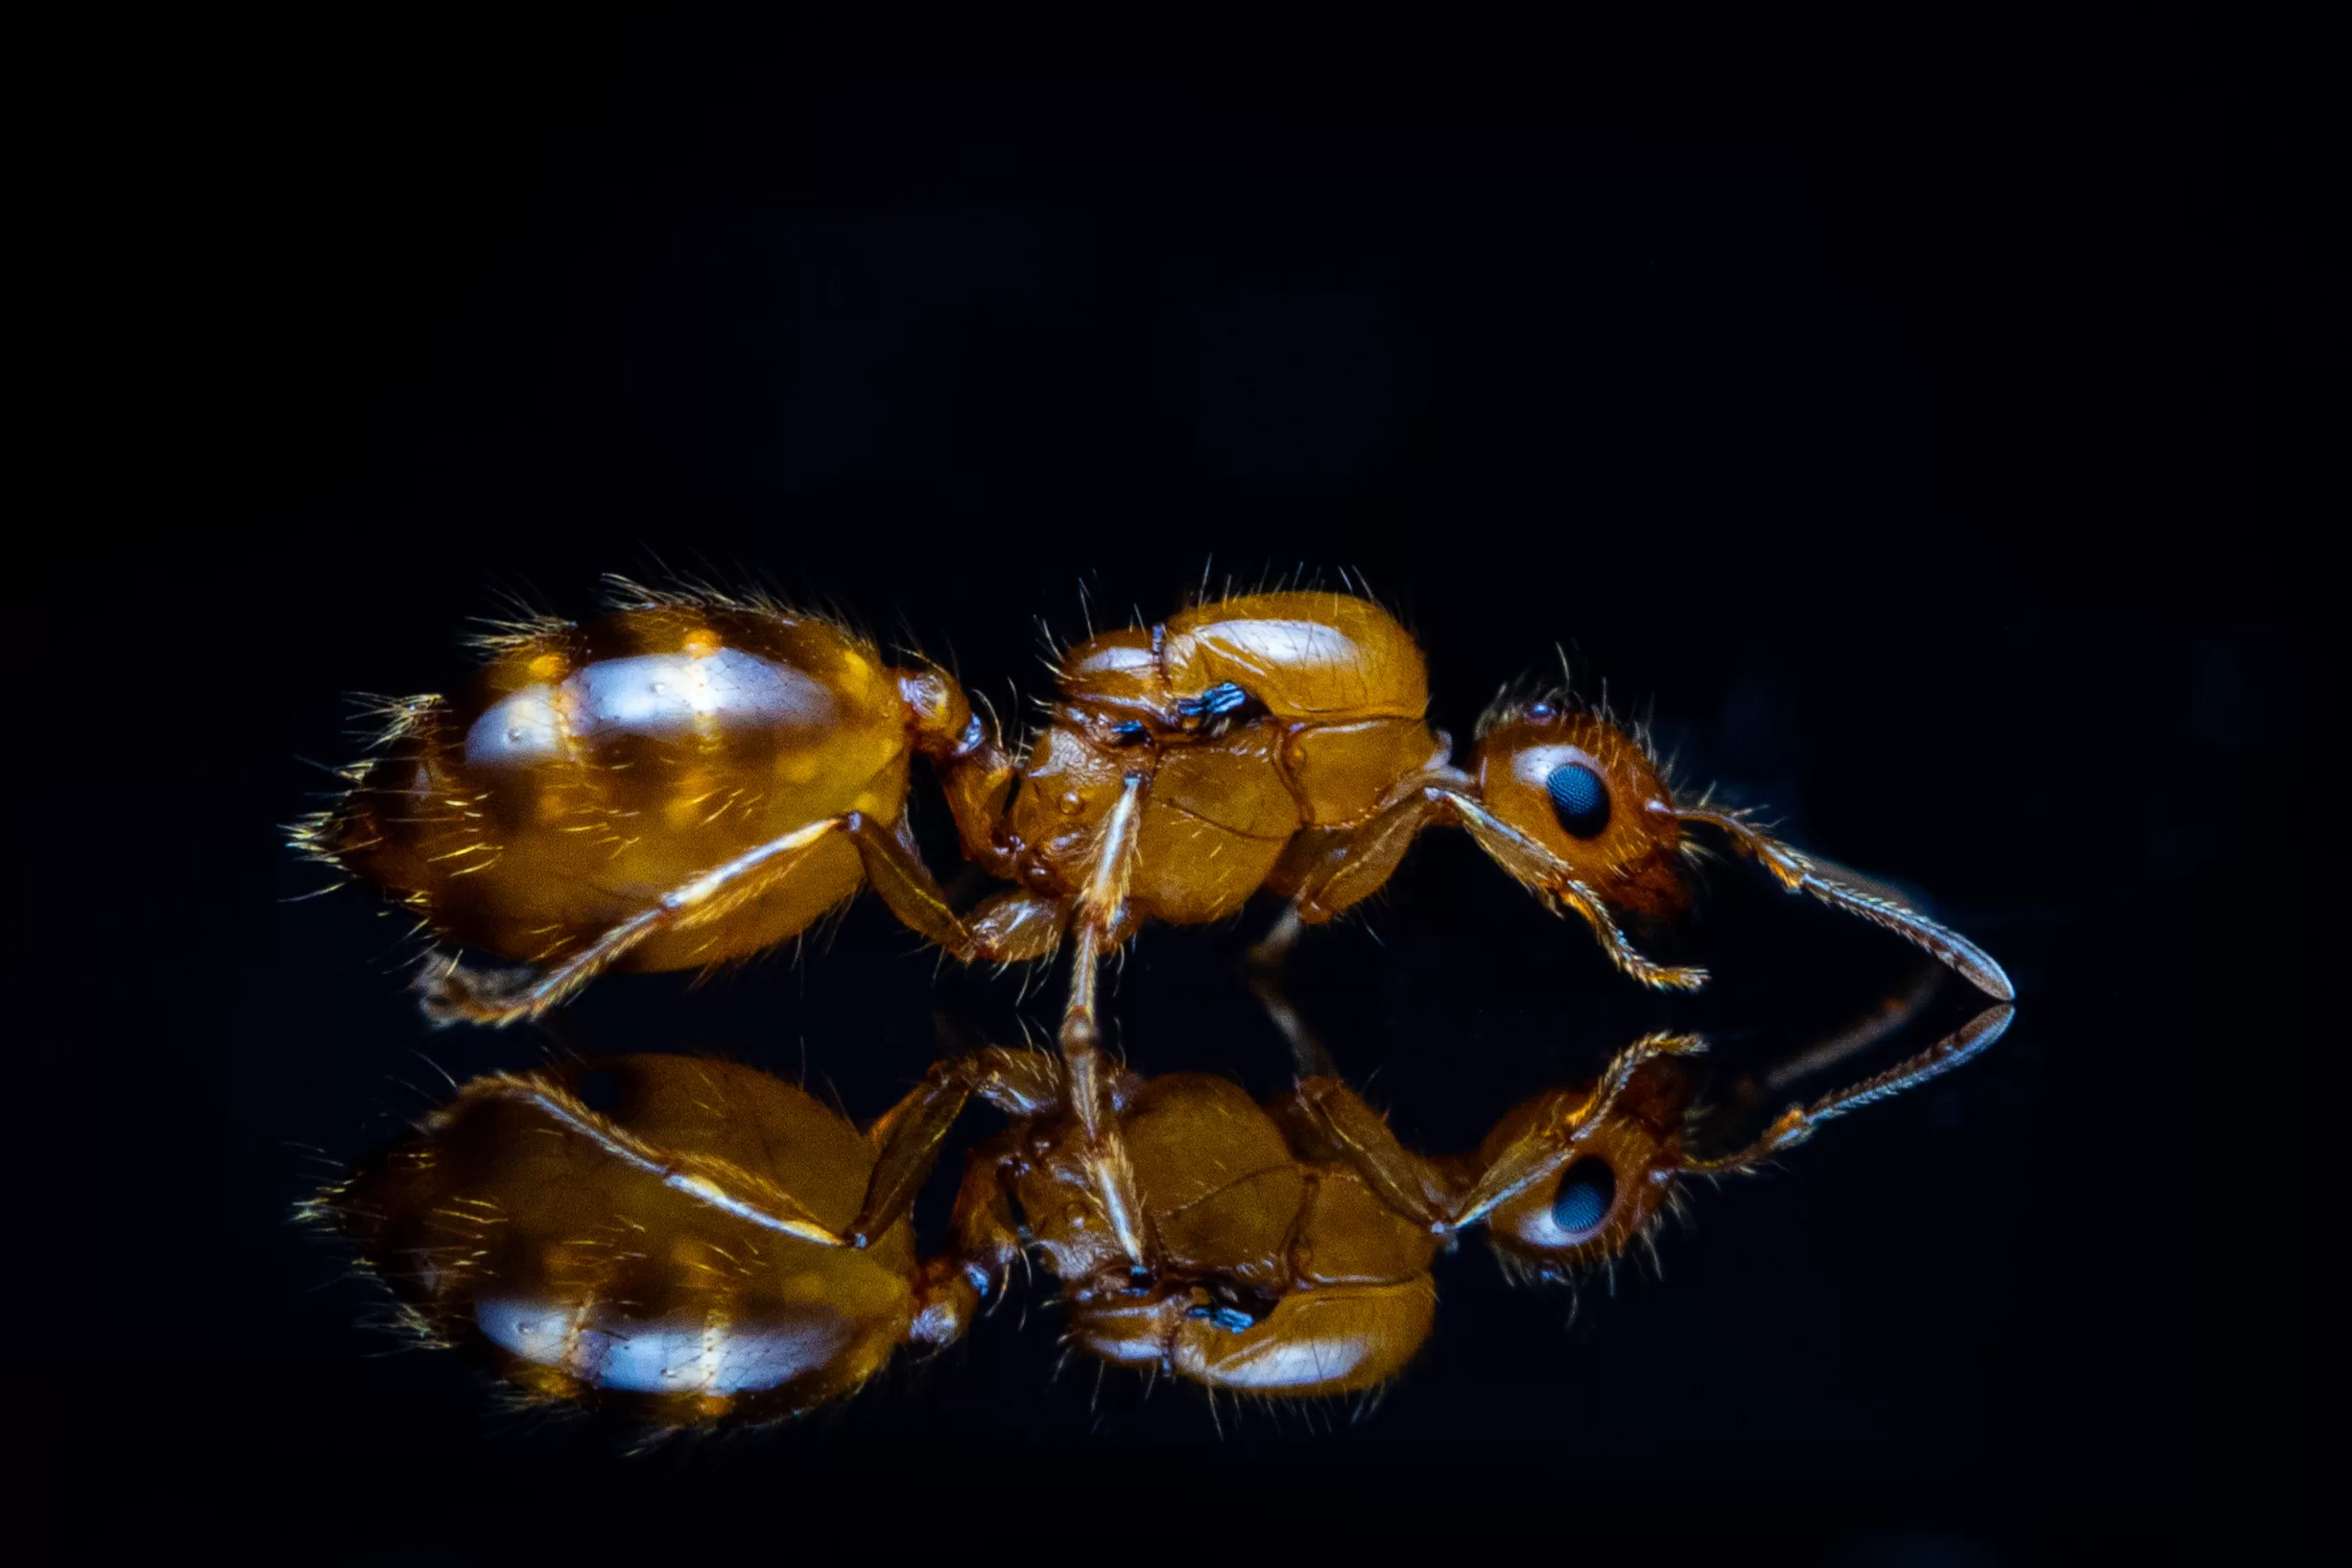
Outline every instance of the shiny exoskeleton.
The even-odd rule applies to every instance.
[[[957,1201],[950,1254],[962,1265],[975,1298],[987,1293],[1030,1242],[1061,1286],[1071,1345],[1112,1365],[1160,1370],[1213,1388],[1276,1397],[1353,1393],[1377,1388],[1405,1366],[1432,1332],[1437,1297],[1429,1270],[1441,1239],[1387,1205],[1350,1165],[1303,1157],[1279,1104],[1262,1108],[1231,1081],[1194,1073],[1113,1080],[1110,1105],[1129,1158],[1149,1245],[1139,1265],[1108,1223],[1094,1146],[1063,1108],[1057,1062],[1029,1053],[989,1052],[982,1093],[1019,1120],[973,1155]]]
[[[1999,1003],[1914,1056],[1869,1078],[1776,1113],[1759,1135],[1727,1151],[1704,1152],[1704,1128],[1694,1108],[1705,1083],[1692,1060],[1706,1049],[1698,1036],[1651,1034],[1620,1052],[1595,1081],[1541,1092],[1508,1111],[1471,1156],[1430,1158],[1404,1150],[1378,1116],[1334,1078],[1302,1078],[1295,1096],[1299,1120],[1320,1136],[1324,1156],[1345,1159],[1390,1208],[1439,1235],[1483,1225],[1499,1255],[1524,1274],[1549,1279],[1617,1257],[1657,1226],[1683,1178],[1753,1170],[1811,1137],[1820,1124],[1939,1077],[1986,1050],[2007,1031],[2014,1009]],[[1316,1150],[1315,1137],[1301,1137],[1301,1148]]]
[[[1159,625],[1096,635],[1063,656],[1046,723],[1017,771],[953,680],[938,671],[894,672],[837,626],[761,604],[644,592],[621,612],[583,630],[550,622],[505,638],[473,701],[454,708],[433,698],[407,704],[386,752],[358,771],[348,798],[298,831],[304,846],[401,894],[445,935],[542,965],[505,977],[440,967],[429,994],[442,1014],[500,1023],[550,1007],[606,966],[681,967],[741,957],[792,936],[868,878],[904,921],[963,960],[1034,961],[1071,938],[1075,960],[1059,1035],[1067,1106],[1088,1147],[1107,1225],[1132,1268],[1144,1268],[1152,1244],[1100,1054],[1098,965],[1143,920],[1218,920],[1267,888],[1291,905],[1261,955],[1271,962],[1302,925],[1328,920],[1382,887],[1424,826],[1459,824],[1508,872],[1555,907],[1582,916],[1621,970],[1652,986],[1696,988],[1705,971],[1659,964],[1634,947],[1620,919],[1670,919],[1689,903],[1687,828],[1707,829],[1798,891],[1894,930],[1999,998],[2012,993],[1997,962],[1886,889],[1800,853],[1735,814],[1677,798],[1645,747],[1606,719],[1556,698],[1520,701],[1487,716],[1465,771],[1427,721],[1426,663],[1404,627],[1370,600],[1335,592],[1266,592],[1201,605]],[[935,759],[966,855],[1012,884],[959,918],[913,849],[903,822],[908,759],[918,749]]]
[[[413,1136],[306,1205],[311,1216],[345,1235],[428,1339],[473,1348],[534,1398],[614,1402],[665,1428],[786,1415],[848,1393],[881,1368],[900,1343],[942,1344],[962,1331],[963,1272],[922,1266],[904,1220],[876,1228],[863,1250],[841,1247],[837,1236],[854,1224],[875,1162],[875,1143],[800,1089],[734,1063],[679,1057],[639,1056],[474,1081],[421,1122]]]
[[[1680,797],[1645,742],[1561,693],[1502,703],[1481,720],[1466,769],[1437,766],[1397,783],[1373,817],[1350,832],[1300,844],[1291,889],[1294,915],[1274,940],[1284,942],[1298,923],[1324,920],[1383,886],[1418,832],[1438,822],[1459,825],[1507,872],[1557,910],[1583,917],[1620,970],[1649,986],[1688,991],[1705,984],[1703,968],[1660,965],[1634,947],[1620,923],[1628,915],[1648,923],[1671,922],[1691,905],[1691,864],[1699,846],[1686,830],[1702,827],[1764,867],[1787,891],[1802,892],[1897,933],[1999,1001],[2014,997],[2009,980],[1992,957],[1870,879],[1830,865],[1768,835],[1740,814]]]
[[[1266,1105],[1213,1076],[1115,1077],[1108,1087],[1152,1243],[1138,1265],[1109,1227],[1094,1147],[1065,1107],[1060,1062],[1037,1052],[985,1049],[943,1061],[865,1137],[799,1091],[742,1066],[682,1057],[636,1057],[470,1083],[403,1144],[309,1206],[354,1241],[429,1335],[484,1352],[537,1398],[616,1400],[669,1427],[793,1414],[854,1390],[904,1342],[937,1346],[961,1334],[1031,1247],[1059,1284],[1073,1347],[1100,1360],[1270,1399],[1361,1393],[1382,1387],[1415,1357],[1435,1325],[1434,1259],[1455,1235],[1480,1227],[1515,1272],[1549,1279],[1616,1258],[1656,1227],[1684,1177],[1753,1169],[1830,1119],[1951,1070],[1998,1039],[2011,1013],[2000,1005],[1894,1068],[1774,1116],[1757,1138],[1725,1153],[1697,1150],[1698,1038],[1652,1034],[1621,1051],[1595,1081],[1539,1093],[1508,1112],[1472,1155],[1431,1158],[1402,1148],[1379,1114],[1334,1076],[1313,1074]],[[1013,1118],[968,1160],[942,1256],[918,1262],[904,1216],[950,1129],[974,1096]]]
[[[658,593],[626,584],[615,611],[584,625],[540,620],[484,640],[492,656],[460,701],[430,695],[399,701],[375,755],[349,772],[350,789],[334,807],[296,826],[298,847],[389,891],[442,938],[532,964],[529,970],[484,974],[439,962],[428,975],[428,1006],[439,1016],[502,1024],[553,1007],[604,968],[657,970],[708,966],[753,956],[796,935],[869,879],[901,918],[938,939],[955,923],[914,848],[903,819],[913,754],[930,756],[950,792],[991,789],[1010,766],[953,678],[936,668],[891,669],[867,641],[823,618],[706,593]]]

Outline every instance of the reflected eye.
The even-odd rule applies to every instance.
[[[1605,828],[1610,819],[1610,800],[1605,783],[1596,771],[1581,763],[1570,763],[1553,771],[1546,781],[1546,789],[1561,827],[1575,839],[1592,839]]]
[[[1552,1221],[1560,1231],[1579,1238],[1600,1226],[1610,1212],[1616,1194],[1616,1179],[1612,1166],[1605,1160],[1592,1155],[1576,1160],[1564,1173],[1552,1205]]]

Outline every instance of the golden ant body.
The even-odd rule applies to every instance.
[[[1403,1149],[1375,1111],[1336,1078],[1318,1073],[1262,1107],[1227,1081],[1195,1074],[1111,1078],[1108,1095],[1152,1241],[1140,1264],[1127,1252],[1103,1203],[1098,1144],[1066,1107],[1061,1062],[1038,1052],[985,1049],[944,1060],[865,1137],[802,1092],[742,1066],[652,1056],[475,1081],[421,1124],[416,1136],[313,1201],[309,1212],[348,1235],[427,1334],[489,1351],[526,1393],[541,1399],[619,1398],[665,1426],[793,1414],[855,1390],[904,1342],[941,1345],[958,1337],[1027,1247],[1060,1283],[1072,1346],[1106,1363],[1159,1370],[1216,1389],[1279,1398],[1374,1390],[1411,1363],[1435,1324],[1434,1258],[1455,1234],[1480,1226],[1515,1271],[1549,1278],[1615,1258],[1655,1227],[1684,1177],[1750,1170],[1832,1118],[1948,1071],[1998,1039],[2012,1010],[1999,1005],[1897,1067],[1777,1115],[1754,1141],[1724,1154],[1693,1152],[1696,1038],[1651,1034],[1620,1052],[1594,1082],[1539,1093],[1508,1112],[1472,1155],[1433,1160]],[[969,1157],[942,1257],[916,1261],[905,1214],[963,1106],[977,1096],[1013,1119]]]
[[[1269,954],[1384,886],[1422,828],[1450,821],[1548,905],[1581,915],[1619,968],[1648,986],[1696,989],[1706,972],[1653,962],[1624,935],[1622,916],[1672,917],[1690,902],[1687,826],[1717,832],[1783,884],[1896,931],[2000,999],[2013,994],[1997,962],[1885,890],[1811,859],[1731,814],[1678,800],[1646,748],[1603,717],[1548,698],[1511,704],[1483,723],[1466,769],[1452,767],[1448,737],[1428,727],[1424,657],[1401,624],[1370,600],[1336,592],[1268,592],[1202,604],[1160,625],[1091,636],[1063,656],[1048,719],[1018,768],[945,672],[890,670],[872,646],[821,619],[706,593],[652,593],[624,584],[626,603],[590,627],[536,622],[503,635],[472,699],[457,706],[433,697],[403,702],[384,753],[354,771],[346,798],[296,829],[300,847],[392,891],[442,935],[537,965],[517,976],[436,966],[427,1000],[436,1016],[500,1024],[544,1011],[607,967],[700,967],[758,952],[799,932],[868,878],[900,919],[962,961],[1023,962],[1075,948],[1059,1039],[1066,1106],[1086,1143],[1107,1226],[1131,1269],[1148,1269],[1153,1244],[1100,1051],[1098,967],[1146,918],[1189,924],[1227,917],[1263,887],[1290,901]],[[911,755],[933,759],[968,858],[1013,884],[960,917],[915,851],[903,819]]]
[[[653,592],[624,584],[613,613],[582,626],[548,619],[507,628],[483,641],[491,656],[463,701],[428,696],[398,701],[376,754],[347,772],[350,788],[335,807],[296,825],[297,846],[388,891],[444,939],[530,963],[532,969],[491,975],[438,966],[426,992],[436,1017],[503,1023],[555,1007],[603,970],[702,968],[748,957],[792,938],[867,881],[917,930],[949,918],[903,820],[912,755],[928,755],[954,796],[1000,787],[1011,768],[954,680],[938,670],[891,670],[874,646],[832,622],[756,601]]]
[[[905,1221],[876,1228],[865,1249],[843,1249],[831,1239],[856,1217],[874,1164],[874,1146],[843,1118],[792,1084],[728,1062],[681,1057],[633,1056],[558,1069],[477,1078],[419,1123],[413,1136],[305,1205],[307,1215],[342,1232],[402,1302],[407,1325],[434,1342],[464,1344],[490,1355],[526,1394],[541,1399],[611,1399],[664,1427],[795,1414],[849,1392],[882,1367],[899,1342],[944,1343],[961,1334],[960,1273],[923,1268]]]

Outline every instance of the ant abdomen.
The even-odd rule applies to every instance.
[[[492,953],[543,965],[579,955],[634,920],[643,924],[599,966],[647,971],[695,967],[749,956],[792,938],[859,888],[873,850],[857,839],[899,840],[912,752],[973,750],[971,710],[942,672],[892,670],[870,643],[828,620],[759,602],[639,592],[631,603],[592,623],[532,622],[485,640],[492,655],[463,699],[420,698],[399,704],[379,753],[354,771],[346,797],[297,830],[302,846],[405,902],[440,936]],[[711,895],[660,915],[665,899],[807,827],[810,839]]]
[[[869,1142],[839,1115],[779,1080],[723,1061],[641,1055],[556,1071],[478,1079],[422,1123],[416,1134],[321,1199],[313,1209],[349,1238],[428,1337],[472,1348],[535,1398],[610,1400],[664,1427],[797,1413],[855,1390],[911,1335],[920,1311],[913,1240],[901,1221],[861,1249],[818,1244],[775,1227],[796,1216],[844,1228],[858,1212],[874,1158]]]

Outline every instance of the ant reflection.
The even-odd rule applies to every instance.
[[[1090,1357],[1269,1398],[1373,1391],[1412,1361],[1435,1326],[1434,1260],[1462,1233],[1479,1230],[1516,1276],[1556,1280],[1613,1260],[1655,1231],[1687,1178],[1753,1170],[1834,1119],[1953,1070],[2002,1036],[2014,1010],[1998,1004],[1898,1065],[1778,1111],[1746,1141],[1716,1148],[1700,1106],[1705,1043],[1696,1035],[1651,1034],[1622,1049],[1593,1081],[1543,1091],[1509,1109],[1472,1153],[1433,1158],[1407,1150],[1300,1033],[1301,1075],[1293,1089],[1262,1105],[1211,1075],[1111,1076],[1108,1094],[1140,1195],[1141,1262],[1104,1211],[1096,1142],[1068,1109],[1061,1061],[1039,1052],[988,1047],[949,1057],[865,1133],[799,1089],[745,1066],[687,1057],[635,1056],[474,1080],[398,1145],[304,1205],[305,1215],[344,1235],[399,1300],[412,1331],[486,1357],[532,1399],[621,1404],[662,1429],[787,1416],[849,1394],[906,1345],[941,1346],[958,1338],[1025,1253],[1041,1261],[1069,1309],[1068,1342]],[[973,1099],[1010,1119],[969,1157],[941,1251],[918,1256],[907,1209]],[[1776,1091],[1786,1071],[1731,1084],[1735,1105]],[[1868,1031],[1799,1061],[1809,1072],[1869,1042]]]

